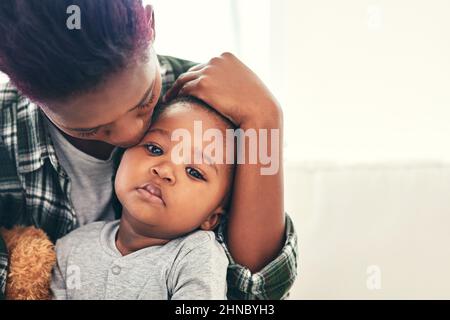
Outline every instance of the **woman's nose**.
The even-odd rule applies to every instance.
[[[171,169],[168,165],[158,165],[160,166],[155,166],[151,168],[151,171],[152,175],[156,176],[163,180],[167,183],[170,184],[174,184],[175,182],[175,177],[172,170]]]
[[[115,124],[113,130],[110,132],[109,137],[113,144],[123,146],[130,146],[138,143],[142,137],[145,129],[145,122],[141,119],[136,119],[133,121],[120,121]]]

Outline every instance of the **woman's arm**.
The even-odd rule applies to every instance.
[[[277,256],[284,244],[285,218],[283,204],[283,178],[282,157],[283,121],[282,112],[276,100],[258,77],[232,54],[227,53],[212,59],[209,63],[196,66],[180,76],[166,96],[166,100],[177,95],[193,95],[211,105],[245,131],[251,129],[258,131],[262,129],[268,129],[268,139],[269,145],[267,150],[271,150],[270,129],[278,130],[278,136],[274,142],[278,144],[278,150],[274,156],[278,163],[278,169],[270,175],[263,175],[261,169],[268,165],[254,164],[248,164],[248,157],[245,164],[237,166],[234,186],[233,201],[229,215],[228,238],[228,245],[235,262],[245,266],[253,272],[258,271],[270,261]],[[245,152],[248,155],[248,145]]]
[[[280,147],[277,156],[278,170],[269,175],[263,175],[260,171],[268,165],[248,164],[237,165],[228,229],[228,246],[236,262],[246,266],[253,272],[259,271],[277,256],[284,244],[285,218],[283,204],[283,172],[282,151]],[[270,119],[258,119],[242,124],[241,128],[245,130],[254,128],[259,129],[273,129],[279,130],[278,146],[282,146],[282,114],[275,112]],[[271,150],[271,141],[269,136],[267,150]],[[261,108],[270,108],[271,106],[261,105]],[[246,155],[250,148],[246,144]]]

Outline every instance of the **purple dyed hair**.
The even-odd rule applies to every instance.
[[[59,100],[95,89],[110,76],[140,59],[145,60],[152,40],[152,25],[147,22],[146,13],[141,0],[0,0],[0,70],[7,74],[15,86],[25,95],[34,100],[41,101]],[[78,5],[81,13],[81,30],[71,30],[65,25],[70,15],[66,12],[69,5]]]

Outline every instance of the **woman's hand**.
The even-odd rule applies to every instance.
[[[186,96],[191,95],[196,97],[207,103],[233,122],[237,126],[242,128],[251,127],[265,127],[267,123],[280,118],[281,110],[276,100],[260,79],[253,72],[231,53],[224,53],[219,57],[212,58],[208,63],[195,66],[178,78],[171,89],[165,95],[164,100],[169,100],[178,95]]]

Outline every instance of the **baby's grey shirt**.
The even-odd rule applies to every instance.
[[[119,224],[119,220],[109,222],[95,222],[77,229],[57,241],[56,245],[57,263],[53,270],[51,286],[52,292],[55,299],[156,299],[160,300],[181,299],[189,300],[204,299],[214,299],[219,300],[226,299],[227,288],[226,279],[228,260],[223,248],[216,240],[213,231],[195,231],[182,237],[172,240],[164,245],[147,247],[125,256],[121,255],[115,244],[115,239]]]

